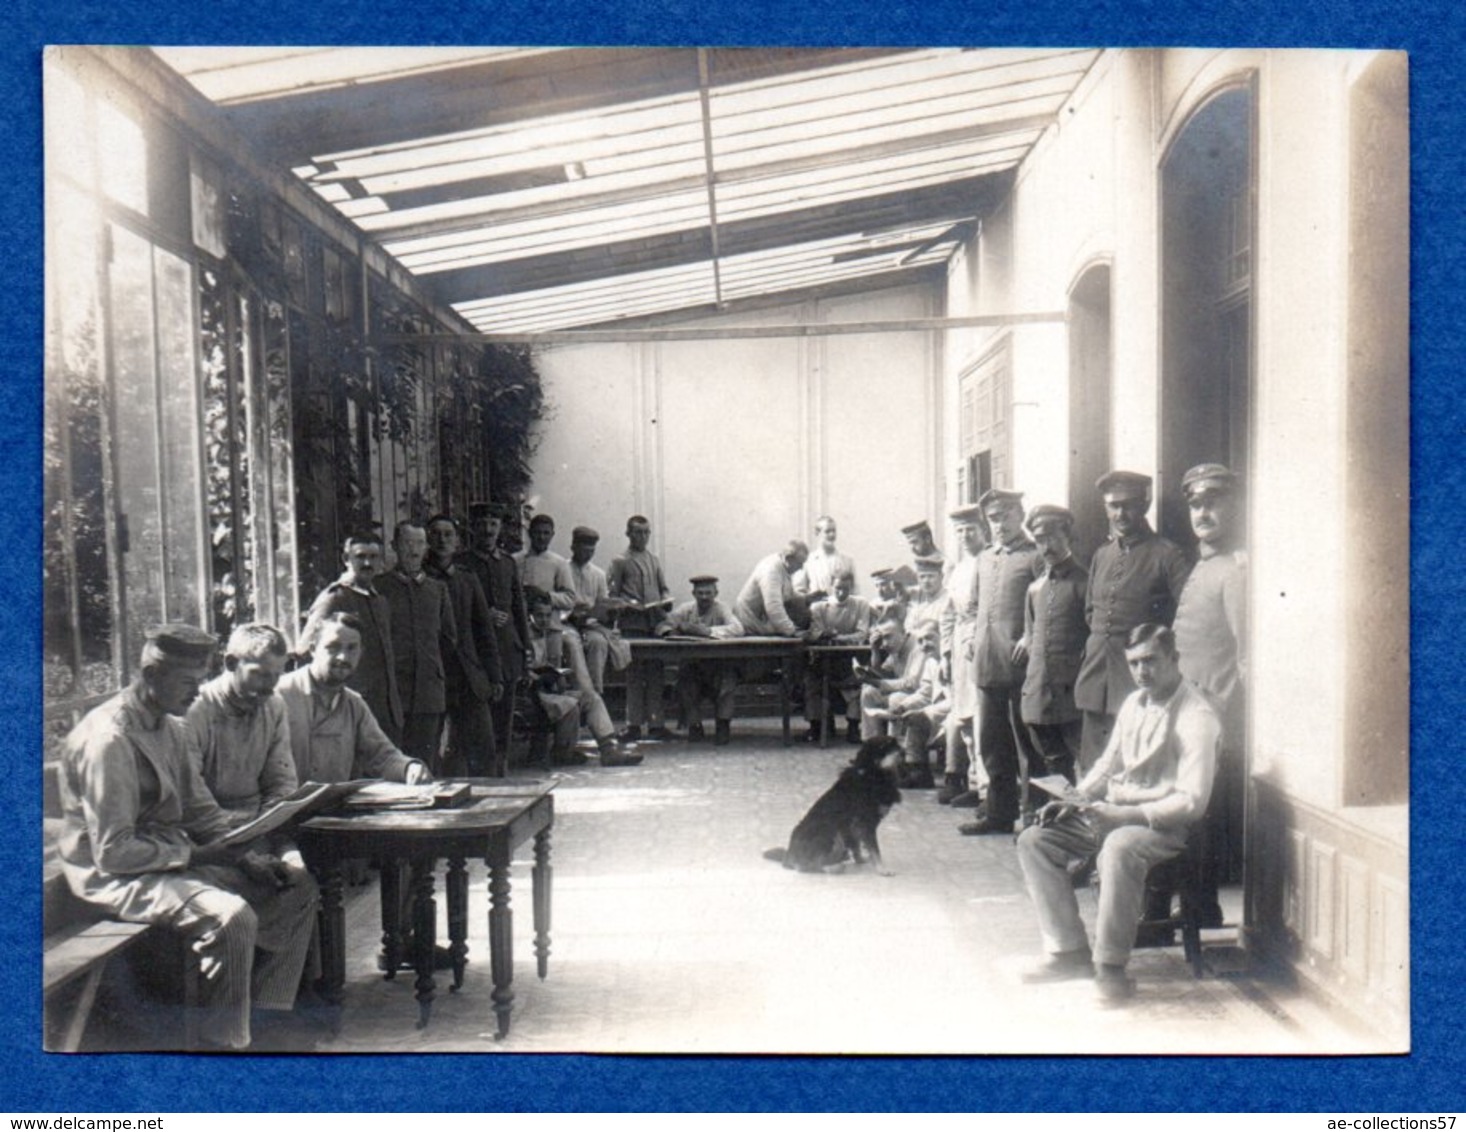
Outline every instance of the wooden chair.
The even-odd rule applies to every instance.
[[[1185,957],[1196,980],[1202,977],[1204,967],[1200,937],[1204,864],[1209,847],[1206,817],[1192,825],[1183,853],[1153,867],[1147,877],[1147,906],[1153,893],[1158,904],[1165,897],[1169,911],[1165,918],[1143,918],[1138,929],[1142,934],[1148,929],[1159,932],[1180,930]]]

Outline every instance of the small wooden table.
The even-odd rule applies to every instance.
[[[806,650],[811,662],[818,670],[821,683],[821,701],[829,712],[831,675],[841,659],[856,659],[870,656],[870,644],[829,644],[810,644]],[[827,720],[821,720],[819,744],[821,748],[827,747],[830,738]]]
[[[446,890],[454,991],[462,985],[467,949],[468,857],[484,859],[488,867],[490,961],[494,988],[491,996],[500,1039],[508,1034],[513,1003],[512,912],[510,906],[510,865],[515,848],[534,838],[533,918],[538,976],[546,978],[550,948],[551,890],[550,839],[554,818],[552,783],[471,779],[472,799],[466,806],[433,810],[343,812],[309,819],[296,828],[297,844],[321,887],[322,994],[335,1005],[340,1005],[344,988],[346,948],[342,864],[348,859],[375,858],[382,862],[382,884],[396,888],[398,863],[408,864],[411,874],[414,984],[419,1008],[418,1029],[427,1026],[436,985],[433,976],[436,923],[433,870],[438,859],[447,858]],[[398,926],[387,919],[383,936],[388,976],[396,971],[402,942]]]
[[[792,660],[802,652],[804,645],[799,638],[769,636],[746,636],[721,640],[683,637],[659,638],[627,638],[634,659],[655,660],[677,663],[700,660],[711,660],[733,664],[746,660],[769,659],[777,661],[780,675],[780,696],[783,744],[791,746],[791,702],[792,674],[790,668]]]

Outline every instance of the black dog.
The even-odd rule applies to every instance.
[[[763,854],[768,859],[782,862],[784,867],[805,872],[836,871],[848,860],[861,864],[868,856],[876,871],[886,876],[877,839],[877,825],[902,797],[897,786],[897,769],[901,756],[900,743],[888,736],[865,741],[834,784],[816,801],[793,831],[787,849],[773,847]]]

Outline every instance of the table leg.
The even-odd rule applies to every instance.
[[[831,708],[830,682],[830,673],[834,665],[832,656],[826,654],[819,657],[822,699],[819,704],[824,717],[819,721],[820,733],[819,745],[822,750],[828,746],[829,732],[832,726],[833,716]]]
[[[793,660],[787,655],[780,664],[780,679],[782,722],[782,733],[783,745],[787,747],[792,744],[791,725],[791,702],[792,698],[790,669]]]
[[[343,996],[345,976],[346,937],[343,895],[344,873],[340,863],[334,863],[326,866],[317,873],[320,896],[318,919],[320,956],[322,972],[318,988],[323,998],[333,1007],[339,1006]]]
[[[462,986],[468,948],[466,942],[468,923],[468,879],[465,860],[460,857],[449,859],[445,885],[447,900],[447,914],[453,972],[451,991],[456,992]]]
[[[494,987],[491,998],[498,1023],[496,1037],[501,1039],[508,1035],[514,996],[512,988],[513,960],[512,912],[510,906],[510,867],[506,850],[503,860],[489,861],[489,911],[488,915],[492,978]]]
[[[551,830],[547,828],[536,834],[534,841],[533,894],[533,912],[537,973],[541,980],[546,979],[550,952],[551,909],[552,895],[552,870],[550,861],[551,839]]]
[[[419,1008],[418,1029],[425,1028],[429,1018],[436,984],[433,978],[436,920],[436,903],[434,899],[434,859],[420,859],[412,862],[411,877],[413,936],[413,959],[417,977],[414,985]]]
[[[392,980],[402,961],[403,941],[401,915],[403,906],[401,889],[402,877],[402,865],[396,858],[383,858],[380,862],[380,896],[382,931],[382,966],[385,980]]]

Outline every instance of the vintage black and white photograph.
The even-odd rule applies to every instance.
[[[1409,60],[1403,51],[1162,47],[55,47],[45,51],[44,782],[44,1050],[72,1052],[871,1054],[1359,1054],[1410,1050],[1409,782],[1410,248]]]

